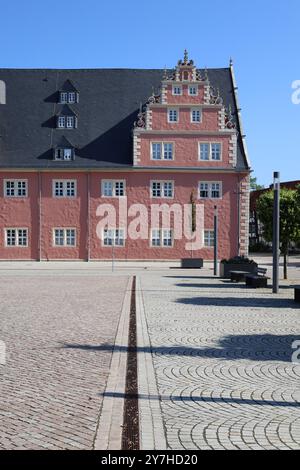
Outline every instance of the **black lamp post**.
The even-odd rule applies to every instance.
[[[274,202],[273,211],[273,293],[279,293],[279,267],[280,245],[280,172],[274,172],[273,177]]]
[[[218,274],[218,265],[217,261],[218,255],[218,215],[217,206],[214,206],[214,275],[217,276]]]

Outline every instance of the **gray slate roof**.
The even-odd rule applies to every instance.
[[[140,103],[145,103],[152,93],[153,87],[155,92],[159,91],[164,70],[152,69],[80,69],[76,70],[34,69],[0,69],[0,79],[6,83],[6,104],[0,104],[0,167],[4,168],[119,168],[132,166],[132,134],[133,124],[136,119]],[[56,116],[64,106],[58,103],[58,91],[64,89],[68,80],[79,93],[79,102],[69,106],[78,118],[78,127],[72,130],[56,129]],[[231,105],[236,120],[236,106],[230,69],[209,69],[208,73],[212,86],[218,87],[226,105]],[[76,147],[76,159],[71,162],[61,162],[53,161],[53,147],[57,146],[63,136]],[[243,169],[248,167],[241,138],[239,136],[238,149],[238,168]]]

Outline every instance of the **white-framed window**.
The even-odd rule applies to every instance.
[[[198,94],[198,86],[196,85],[190,85],[188,88],[188,94],[191,96],[197,96]]]
[[[199,159],[209,161],[207,160],[220,161],[222,160],[222,147],[221,143],[214,143],[200,142],[199,145]]]
[[[7,197],[27,197],[27,190],[28,184],[27,180],[18,180],[14,179],[16,180],[4,180],[4,196]]]
[[[172,88],[172,94],[175,95],[182,95],[182,86],[178,85],[173,85]]]
[[[204,246],[209,248],[214,247],[214,230],[204,230]]]
[[[59,116],[58,119],[58,128],[65,128],[66,121],[65,116]]]
[[[53,197],[59,198],[62,197],[76,197],[77,190],[76,186],[76,180],[65,180],[62,179],[58,180],[53,180]]]
[[[60,160],[69,161],[73,159],[74,153],[74,152],[72,148],[56,148],[55,151],[55,160]]]
[[[200,123],[202,119],[202,113],[200,108],[192,108],[191,111],[191,122],[194,123]]]
[[[218,199],[222,198],[222,183],[220,182],[199,182],[199,198],[202,199]]]
[[[103,242],[103,246],[108,246],[123,247],[125,244],[125,230],[123,229],[111,229],[105,228],[103,231],[103,236],[102,240]]]
[[[174,158],[174,144],[171,142],[152,142],[151,145],[151,159],[154,160],[173,160]]]
[[[126,187],[125,180],[102,180],[102,184],[101,195],[104,197],[121,197],[126,195],[125,191]]]
[[[152,229],[151,232],[151,246],[154,247],[172,247],[173,245],[173,230],[171,229]]]
[[[59,246],[64,247],[72,247],[76,246],[76,229],[74,228],[54,228],[53,231],[53,245],[59,247]]]
[[[69,128],[73,128],[75,127],[75,123],[74,116],[67,116],[66,119],[66,127]]]
[[[66,92],[62,91],[64,92],[60,92],[60,96],[59,101],[61,104],[67,104],[65,103],[73,104],[78,102],[78,94],[75,92]]]
[[[9,228],[5,229],[5,246],[8,247],[27,247],[28,245],[28,229],[26,228]]]
[[[153,198],[173,198],[174,196],[174,181],[162,181],[154,180],[152,181],[151,182],[151,187],[150,196]]]
[[[168,111],[168,122],[171,123],[175,123],[179,122],[179,112],[177,108],[169,108]]]

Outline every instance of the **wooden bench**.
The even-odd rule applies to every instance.
[[[259,288],[267,287],[267,282],[269,278],[266,276],[267,270],[267,268],[261,268],[257,267],[257,273],[255,274],[249,274],[245,275],[246,286],[250,287]]]
[[[295,302],[296,302],[300,303],[300,286],[294,286],[294,298]]]
[[[236,270],[234,271],[230,271],[230,275],[232,283],[233,282],[240,282],[245,281],[245,276],[252,273],[249,273],[249,271],[240,271]]]

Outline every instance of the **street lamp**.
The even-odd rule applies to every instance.
[[[279,293],[279,267],[280,245],[280,172],[274,172],[273,177],[274,202],[273,209],[273,293]]]
[[[218,213],[217,206],[214,206],[214,275],[217,276],[218,274],[218,265],[217,261],[218,253]]]

